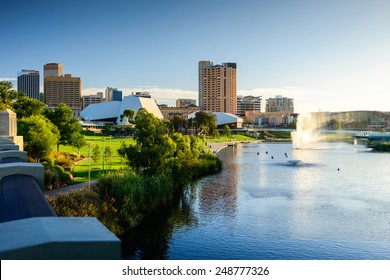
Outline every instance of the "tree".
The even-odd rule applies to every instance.
[[[82,128],[77,118],[73,117],[73,112],[65,103],[60,103],[58,109],[48,110],[44,113],[47,117],[53,124],[57,126],[57,127],[60,132],[60,137],[57,143],[57,152],[59,149],[59,145],[70,145],[75,147],[78,143],[73,141],[79,141],[80,137],[85,137],[80,133]]]
[[[134,123],[133,117],[134,119],[135,111],[132,109],[127,109],[122,112],[124,113],[120,115],[120,121],[122,121],[124,117],[127,117],[128,118],[128,122],[130,123]]]
[[[200,112],[196,112],[194,120],[196,127],[200,129],[202,134],[202,130],[206,135],[212,134],[215,129],[217,128],[216,119],[216,115],[210,112],[202,111],[198,111]]]
[[[6,109],[12,109],[12,101],[18,97],[18,92],[14,90],[12,90],[13,84],[12,86],[12,82],[4,81],[0,81],[0,111],[2,111]]]
[[[113,126],[106,124],[105,124],[102,129],[101,132],[103,135],[107,136],[111,134],[111,127]]]
[[[181,117],[177,115],[176,115],[172,118],[171,123],[173,128],[173,132],[177,132],[182,128],[185,126],[186,121]]]
[[[20,119],[25,117],[29,117],[33,115],[42,115],[44,110],[44,103],[43,103],[36,99],[30,98],[23,94],[19,94],[17,100],[12,104],[13,110],[17,115],[17,118]]]
[[[73,146],[78,149],[80,155],[80,150],[83,146],[87,145],[87,142],[84,136],[80,133],[76,134],[76,133],[71,137],[73,137],[72,140]]]
[[[223,134],[228,137],[232,136],[231,135],[231,131],[230,127],[226,124],[225,126],[224,124],[223,130]]]
[[[111,166],[112,162],[111,160],[112,154],[112,150],[110,146],[105,146],[104,151],[104,158],[106,163],[107,161],[107,163],[110,167],[111,170]]]
[[[38,115],[34,115],[29,117],[18,120],[18,130],[19,134],[23,136],[24,140],[24,145],[25,149],[30,157],[38,161],[40,161],[44,158],[48,156],[52,150],[52,147],[58,142],[59,136],[59,132],[56,126],[53,125],[48,119],[43,116]]]
[[[96,143],[93,147],[91,155],[92,160],[94,164],[98,164],[99,162],[99,160],[101,156],[101,149],[99,145],[97,144]]]
[[[136,169],[138,171],[148,175],[165,174],[170,171],[173,155],[176,149],[176,146],[172,139],[168,136],[168,131],[167,122],[162,121],[150,113],[148,113],[146,109],[141,108],[138,112],[135,118],[136,131],[135,136],[136,143],[132,145],[126,146],[124,143],[118,152],[121,156],[127,158],[129,165]]]

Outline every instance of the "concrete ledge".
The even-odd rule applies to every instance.
[[[15,163],[10,163],[0,164],[0,181],[5,177],[12,175],[20,174],[29,175],[33,177],[43,192],[44,190],[44,167],[42,164],[38,163],[29,163],[17,162]]]
[[[14,144],[0,144],[0,151],[11,150],[19,150],[19,146]]]
[[[22,175],[18,174],[5,177],[1,180],[0,203],[0,223],[35,217],[43,217],[56,216],[56,214],[33,177],[26,175]]]
[[[100,259],[106,260],[111,259],[120,259],[121,255],[121,241],[102,224],[95,218],[85,217],[81,218],[69,217],[40,217],[8,222],[0,224],[0,260],[10,259],[14,260],[19,259],[62,260],[76,260],[87,259],[91,260]]]
[[[26,162],[27,160],[27,152],[23,151],[9,150],[5,150],[7,151],[0,151],[0,164],[8,158],[19,158],[21,162]]]
[[[13,144],[15,143],[11,140],[5,137],[8,137],[6,136],[0,136],[0,144]]]

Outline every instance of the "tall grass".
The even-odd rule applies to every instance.
[[[118,216],[122,226],[125,228],[130,228],[135,226],[141,219],[155,211],[160,206],[170,201],[173,195],[173,185],[171,180],[167,175],[151,176],[142,176],[137,174],[131,170],[126,170],[121,172],[112,172],[102,175],[99,180],[98,187],[101,198],[107,203],[112,202],[112,206],[118,210]]]

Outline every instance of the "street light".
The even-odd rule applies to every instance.
[[[90,177],[90,150],[92,143],[90,142],[87,143],[88,147],[88,186],[90,189],[90,180],[91,182]]]
[[[105,139],[103,136],[102,141],[102,169],[104,173],[104,143]]]

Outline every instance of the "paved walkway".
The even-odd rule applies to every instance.
[[[230,145],[234,145],[237,143],[233,142],[214,142],[212,143],[206,143],[208,144],[210,148],[213,153],[217,153],[222,149]]]
[[[46,191],[45,194],[47,197],[51,197],[52,198],[62,194],[65,194],[71,191],[75,191],[80,190],[84,188],[88,187],[88,182],[84,182],[86,183],[74,184],[76,185],[70,185],[70,186],[52,190],[50,191]],[[90,183],[91,187],[92,186],[96,185],[97,181],[98,180],[92,180]]]

